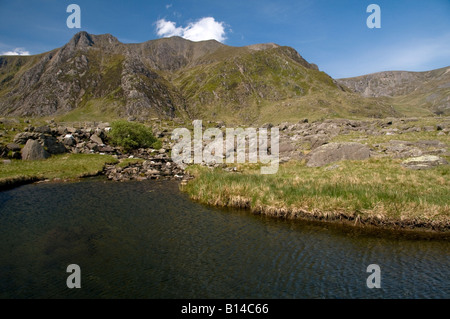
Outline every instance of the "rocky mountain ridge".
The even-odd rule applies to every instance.
[[[351,78],[337,79],[338,83],[349,88],[354,91],[359,93],[366,97],[389,97],[394,98],[393,103],[400,102],[401,97],[405,100],[409,100],[418,104],[422,104],[436,114],[448,114],[450,111],[450,66],[444,68],[423,72],[392,71],[375,73]]]
[[[360,90],[348,81],[336,81],[307,61],[295,49],[271,43],[251,45],[244,47],[231,47],[213,40],[194,42],[179,37],[165,38],[140,43],[126,44],[109,34],[93,35],[86,32],[79,32],[63,47],[36,56],[0,56],[0,115],[24,117],[59,116],[77,120],[82,116],[95,120],[97,116],[107,120],[122,117],[130,117],[145,120],[151,118],[200,118],[229,121],[239,123],[249,123],[273,121],[278,122],[299,119],[314,113],[317,118],[340,117],[381,117],[402,115],[390,103],[376,97],[360,96]]]

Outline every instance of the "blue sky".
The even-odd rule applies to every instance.
[[[199,35],[215,37],[228,45],[239,46],[270,42],[293,47],[308,61],[317,64],[319,68],[335,78],[354,76],[388,70],[424,71],[450,65],[450,0],[282,0],[278,1],[258,0],[229,0],[225,1],[209,0],[146,0],[110,1],[64,0],[0,0],[0,55],[9,52],[42,53],[63,45],[69,41],[72,35],[81,30],[96,34],[110,33],[125,43],[145,41],[158,38],[164,35],[176,34],[197,40]],[[66,12],[67,5],[77,3],[81,8],[81,29],[68,29],[65,21],[70,13]],[[381,7],[381,29],[369,29],[365,23],[369,15],[366,11],[367,6],[373,3]]]

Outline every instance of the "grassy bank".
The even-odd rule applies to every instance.
[[[60,179],[74,179],[87,176],[92,176],[96,175],[102,171],[105,164],[119,162],[111,156],[100,155],[94,154],[90,155],[84,154],[63,154],[65,155],[54,156],[46,160],[40,161],[28,161],[14,160],[8,164],[0,163],[0,189],[10,187],[19,184],[38,180],[59,178]]]
[[[239,167],[238,173],[232,173],[219,169],[211,169],[197,166],[189,167],[189,173],[197,177],[182,188],[192,197],[192,199],[215,206],[224,206],[250,209],[253,213],[288,218],[301,218],[318,220],[339,221],[355,224],[384,226],[390,228],[418,229],[442,231],[446,232],[450,231],[450,167],[447,165],[424,171],[408,170],[400,166],[401,161],[385,158],[357,162],[347,161],[339,163],[339,168],[307,168],[304,163],[292,162],[282,165],[276,175],[261,175],[258,166],[247,166]]]

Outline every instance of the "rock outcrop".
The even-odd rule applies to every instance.
[[[321,167],[331,163],[343,160],[364,160],[370,158],[370,149],[365,145],[357,143],[351,142],[345,143],[332,143],[324,145],[318,148],[311,152],[307,164],[308,167]]]
[[[25,147],[22,150],[22,160],[42,160],[48,158],[50,155],[38,141],[31,139],[29,139],[26,143]]]
[[[403,167],[411,169],[420,170],[429,169],[435,167],[435,166],[444,165],[448,164],[448,162],[443,158],[437,156],[429,155],[425,155],[427,156],[422,156],[410,158],[403,161],[402,164]]]

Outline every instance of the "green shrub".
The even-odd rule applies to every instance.
[[[116,121],[112,123],[110,132],[108,135],[112,144],[122,147],[126,152],[136,149],[141,148],[161,148],[161,143],[153,134],[151,129],[142,124],[124,121]]]

